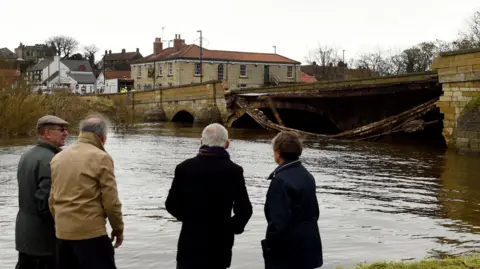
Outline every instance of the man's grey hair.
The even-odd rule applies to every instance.
[[[80,132],[90,132],[95,134],[99,136],[107,136],[107,132],[109,127],[109,121],[104,117],[100,115],[92,115],[81,121],[79,126]]]
[[[228,132],[226,128],[220,124],[217,123],[213,123],[204,128],[203,132],[202,133],[202,144],[207,146],[214,147],[225,147],[228,140]]]

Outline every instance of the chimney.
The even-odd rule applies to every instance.
[[[105,55],[109,54],[108,53],[107,49],[106,51],[105,49]]]
[[[122,54],[123,54],[127,51],[125,49],[122,49]]]
[[[136,52],[139,53],[139,48],[136,48]]]
[[[112,52],[113,51],[109,50],[109,54],[112,54]]]
[[[153,53],[155,54],[159,54],[163,49],[163,43],[160,38],[156,37],[158,38],[155,38],[155,42],[152,44],[154,45],[153,48]],[[137,47],[137,52],[139,51]]]
[[[174,42],[174,48],[178,51],[184,44],[185,46],[185,40],[180,38],[182,37],[179,35],[181,34],[177,34],[176,33],[175,38],[173,42]]]

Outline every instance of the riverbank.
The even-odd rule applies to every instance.
[[[473,269],[480,268],[480,255],[478,254],[476,255],[471,255],[455,257],[451,257],[442,259],[428,259],[416,262],[379,262],[371,264],[360,264],[355,267],[349,269]],[[335,269],[345,269],[342,267],[338,267]]]
[[[109,118],[114,126],[127,126],[133,122],[133,113],[130,108],[121,103],[106,99],[94,96],[81,96],[64,93],[56,93],[53,95],[39,94],[21,90],[0,92],[0,138],[31,136],[35,135],[35,126],[37,119],[47,114],[56,115],[68,121],[71,125],[69,129],[72,133],[76,131],[78,123],[89,114],[96,113],[100,113]]]

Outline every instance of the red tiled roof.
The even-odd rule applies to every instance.
[[[304,72],[301,72],[301,81],[305,83],[312,83],[317,82],[317,79],[314,77],[309,75]]]
[[[135,58],[139,53],[135,52],[127,52],[123,53],[119,52],[121,53],[116,53],[108,54],[105,56],[105,60],[108,61],[116,61],[131,60]]]
[[[299,64],[301,63],[278,54],[231,51],[209,50],[204,48],[202,57],[204,61],[215,60],[249,62],[281,63],[292,63]],[[193,45],[183,45],[178,50],[172,47],[164,49],[160,53],[155,55],[153,54],[134,62],[134,63],[138,63],[174,59],[199,59],[200,53],[200,47],[192,44]]]
[[[130,78],[131,74],[131,71],[106,71],[105,74],[105,78],[108,79],[128,78]]]

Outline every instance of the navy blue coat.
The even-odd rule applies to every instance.
[[[323,263],[322,245],[318,226],[319,212],[319,208],[316,193],[316,184],[314,178],[301,163],[300,160],[287,162],[276,168],[268,178],[271,180],[266,199],[264,210],[265,216],[268,223],[266,234],[266,238],[261,242],[262,246],[266,269],[292,268],[299,269],[311,269],[321,267]]]

